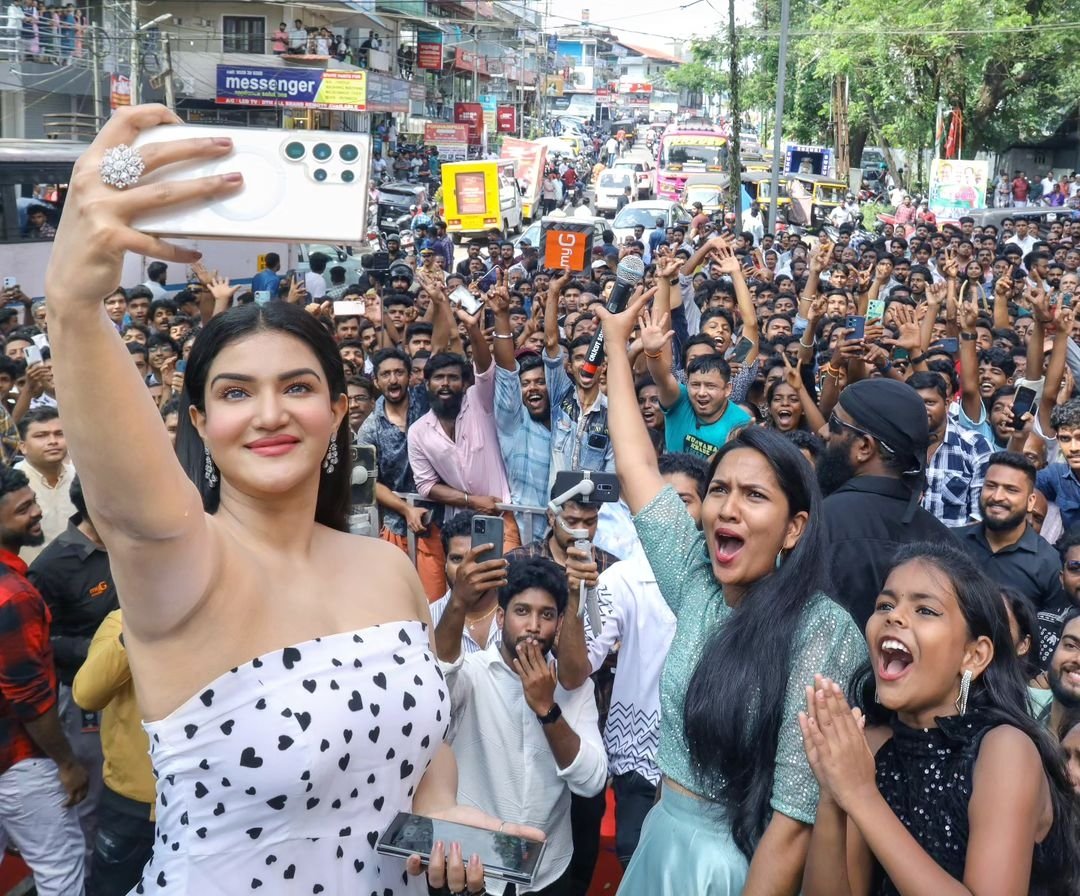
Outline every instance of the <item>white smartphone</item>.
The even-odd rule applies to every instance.
[[[35,345],[25,347],[23,356],[24,360],[28,368],[33,365],[43,363],[43,359],[40,348]]]
[[[3,282],[3,289],[8,290],[13,289],[18,286],[17,278],[13,277],[4,277]]]
[[[465,309],[468,314],[475,314],[483,306],[483,302],[471,293],[466,287],[460,285],[451,292],[449,297],[450,301]]]
[[[256,290],[254,293],[254,303],[260,305],[266,305],[270,303],[271,299],[271,295],[269,290]]]
[[[32,340],[35,346],[40,350],[44,350],[50,348],[48,338],[46,334],[36,334],[32,336]]]
[[[136,218],[133,226],[142,231],[165,236],[235,239],[277,239],[338,244],[360,244],[366,237],[369,171],[371,157],[370,136],[350,133],[187,125],[163,125],[141,132],[132,144],[137,148],[180,139],[230,137],[235,145],[231,154],[209,161],[198,160],[170,165],[143,175],[140,186],[240,171],[245,178],[243,187],[233,195],[215,202],[196,201],[153,211]]]
[[[351,315],[358,315],[363,316],[365,313],[365,304],[363,301],[349,300],[333,301],[333,313],[335,317]]]

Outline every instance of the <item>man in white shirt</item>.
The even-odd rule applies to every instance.
[[[143,285],[153,293],[153,300],[167,298],[171,295],[166,288],[167,278],[167,265],[162,262],[152,262],[147,269],[148,280]]]
[[[324,275],[330,258],[322,252],[314,252],[309,257],[309,271],[305,273],[305,287],[313,303],[322,299],[326,296],[328,288]]]
[[[41,407],[27,412],[18,423],[20,439],[19,451],[25,458],[14,466],[26,475],[42,512],[40,524],[46,540],[41,545],[24,547],[20,553],[21,559],[30,564],[50,541],[66,530],[69,518],[77,512],[70,498],[70,488],[76,473],[68,458],[67,446],[58,412],[54,407]]]
[[[304,27],[301,19],[295,20],[293,30],[289,32],[289,38],[290,50],[294,53],[307,53],[308,32]]]
[[[1006,241],[1006,245],[1011,244],[1015,244],[1020,247],[1025,257],[1032,251],[1037,241],[1037,236],[1029,233],[1029,222],[1023,218],[1018,218],[1015,223],[1015,235]]]
[[[647,559],[639,543],[631,555],[600,573],[597,589],[603,630],[596,637],[586,625],[588,657],[593,672],[600,669],[610,652],[618,650],[618,664],[612,689],[610,707],[603,735],[616,801],[615,855],[625,869],[637,845],[645,817],[653,806],[661,776],[657,763],[660,711],[660,677],[675,630],[675,616],[662,597]],[[660,458],[660,471],[665,481],[675,489],[699,527],[702,501],[708,483],[707,466],[703,460],[680,453],[669,453]]]
[[[1046,175],[1041,181],[1042,193],[1042,197],[1045,199],[1050,196],[1057,182],[1052,171],[1048,171]]]
[[[563,893],[573,848],[570,809],[572,792],[589,798],[601,792],[607,780],[607,760],[598,727],[598,717],[592,680],[569,692],[558,685],[554,663],[548,660],[567,604],[567,580],[563,570],[550,560],[537,558],[511,563],[505,584],[499,591],[499,609],[495,612],[503,635],[480,653],[439,656],[449,689],[456,723],[451,742],[458,764],[458,803],[475,807],[502,819],[541,828],[547,837],[546,848],[529,892]],[[488,893],[503,894],[506,884],[490,878],[485,882]]]

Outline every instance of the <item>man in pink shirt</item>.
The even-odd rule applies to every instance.
[[[430,410],[410,427],[407,436],[409,458],[418,494],[444,505],[446,519],[458,509],[469,509],[481,514],[502,516],[504,523],[504,552],[520,546],[521,538],[512,512],[500,512],[495,505],[508,502],[510,493],[500,450],[494,412],[495,370],[490,349],[481,330],[482,311],[473,316],[458,311],[459,319],[466,324],[467,334],[473,353],[473,384],[466,389],[467,361],[462,355],[441,352],[428,359],[424,372],[429,396]]]

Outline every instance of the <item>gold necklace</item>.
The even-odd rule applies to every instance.
[[[498,607],[498,603],[490,610],[481,616],[471,620],[466,616],[466,623],[471,627],[483,621],[492,615]]]

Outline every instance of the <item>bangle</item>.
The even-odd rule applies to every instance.
[[[651,353],[646,350],[643,350],[645,357],[649,359],[658,359],[662,357],[662,351],[654,353]]]
[[[511,339],[512,341],[515,337],[511,334],[507,334],[495,333],[493,338]]]
[[[830,360],[823,369],[822,367],[824,373],[829,376],[838,377],[840,369],[834,366]]]
[[[468,492],[463,492],[465,496],[465,508],[468,509],[470,508],[470,496]]]
[[[814,346],[813,340],[809,344],[802,341],[800,337],[799,344],[800,346],[805,347],[811,350]]]
[[[893,365],[891,361],[887,359],[886,361],[879,369],[882,374],[886,374],[893,369]]]

